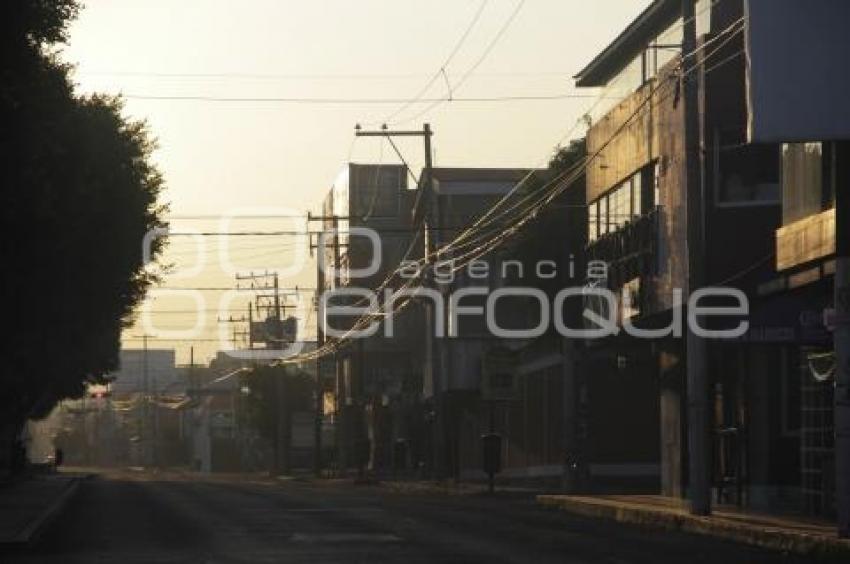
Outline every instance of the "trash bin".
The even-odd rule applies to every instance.
[[[393,445],[393,467],[394,471],[397,475],[407,472],[408,460],[409,440],[404,438],[397,438]]]
[[[482,469],[488,476],[490,493],[494,492],[494,481],[495,475],[501,471],[501,463],[502,437],[498,434],[494,433],[490,433],[481,436],[482,452]]]

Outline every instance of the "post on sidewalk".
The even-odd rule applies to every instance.
[[[835,326],[833,336],[836,367],[835,374],[834,422],[835,428],[836,492],[836,503],[838,530],[838,536],[842,538],[850,538],[850,189],[850,141],[836,142],[837,155],[835,202],[836,215],[835,222],[836,268],[834,282],[834,294]]]
[[[578,348],[573,339],[563,338],[560,341],[562,362],[561,369],[562,376],[563,434],[563,448],[564,464],[562,478],[562,489],[568,493],[574,493],[579,489],[580,458],[578,454],[579,447],[577,433],[578,406],[577,397],[577,360]]]
[[[683,53],[682,80],[684,112],[684,155],[686,174],[688,285],[688,294],[692,293],[704,285],[704,197],[701,168],[701,119],[699,103],[699,85],[696,73],[687,73],[684,56],[696,51],[696,26],[694,6],[695,0],[682,0],[683,36],[682,49]],[[710,474],[709,395],[706,341],[691,330],[692,323],[688,323],[686,342],[687,400],[689,467],[689,479],[688,488],[691,514],[707,516],[710,512]],[[694,55],[692,64],[701,64],[701,57]]]
[[[322,439],[324,408],[324,387],[322,354],[315,359],[316,365],[314,431],[314,475],[321,478],[323,466],[323,452]],[[322,296],[325,290],[325,275],[324,271],[325,247],[317,243],[316,249],[317,257],[317,283],[315,297],[317,337],[317,349],[322,349],[326,342],[323,324],[325,317],[325,310],[322,306]],[[308,225],[312,218],[308,211]]]

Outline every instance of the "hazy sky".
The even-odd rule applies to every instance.
[[[63,58],[78,65],[75,77],[81,90],[127,94],[126,114],[147,120],[161,147],[155,157],[167,180],[166,199],[175,215],[232,213],[239,207],[251,214],[315,211],[344,162],[395,162],[391,149],[375,139],[353,140],[354,123],[380,122],[401,104],[326,104],[137,99],[132,96],[184,96],[250,98],[411,98],[441,66],[481,6],[481,0],[326,0],[322,1],[266,0],[89,0],[72,30]],[[575,94],[596,94],[574,89],[571,77],[647,5],[649,0],[527,0],[509,28],[453,97],[473,97]],[[420,127],[425,120],[432,124],[437,166],[539,166],[594,100],[579,98],[553,101],[517,101],[506,103],[444,103],[406,127]],[[519,0],[490,0],[446,72],[449,83],[455,83],[476,63]],[[235,238],[232,244],[238,267],[257,270],[287,261],[298,245],[306,249],[304,238]],[[217,267],[219,241],[208,237],[201,255],[210,260],[198,275],[165,281],[166,286],[233,286],[233,275]],[[180,310],[154,317],[156,328],[192,326],[196,318],[178,312],[196,307],[189,299],[161,295],[151,311]],[[195,241],[181,237],[171,245],[166,259],[178,266],[195,262]],[[235,222],[231,229],[304,229],[302,220]],[[217,230],[217,221],[173,220],[173,230]],[[312,286],[316,272],[309,265],[280,284]],[[421,164],[421,146],[413,140],[399,144],[416,170]],[[156,346],[176,346],[180,362],[186,361],[189,342],[160,342]],[[195,341],[197,359],[210,355],[219,345]],[[440,78],[426,96],[445,97],[447,80]],[[220,295],[204,290],[206,309],[218,308]],[[218,329],[212,312],[202,337],[216,338]],[[424,105],[408,107],[398,118],[414,116]],[[141,334],[140,327],[126,334]]]

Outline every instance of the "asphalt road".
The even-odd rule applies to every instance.
[[[573,517],[558,511],[538,508],[528,496],[430,495],[391,492],[379,487],[338,484],[280,483],[258,478],[224,479],[182,475],[111,472],[85,482],[65,511],[52,523],[37,545],[24,553],[0,555],[0,560],[9,563],[180,563],[337,562],[395,562],[409,564],[422,562],[543,563],[723,563],[802,563],[808,560],[701,537],[645,530],[612,523]]]

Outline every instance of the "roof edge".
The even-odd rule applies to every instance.
[[[664,25],[673,20],[681,11],[681,0],[655,0],[644,9],[614,40],[599,53],[581,70],[573,76],[577,87],[595,87],[604,86],[608,79],[621,69],[617,63],[622,57],[639,52],[643,44],[651,38],[654,31],[663,29]]]

